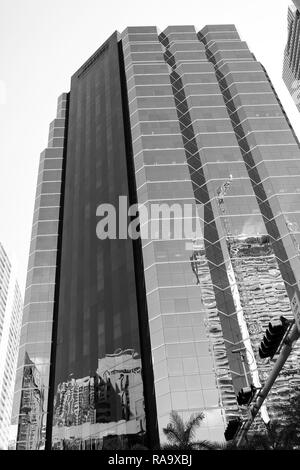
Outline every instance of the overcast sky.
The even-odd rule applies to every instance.
[[[22,291],[25,283],[39,155],[47,143],[48,125],[55,118],[57,97],[64,91],[69,91],[70,76],[115,30],[122,31],[126,26],[145,25],[157,25],[161,31],[168,25],[194,24],[199,31],[205,24],[235,23],[242,39],[246,41],[256,57],[266,68],[296,132],[300,138],[300,115],[281,78],[283,52],[287,35],[287,16],[288,0],[209,0],[50,0],[0,0],[0,146],[0,239],[9,255],[15,262]]]

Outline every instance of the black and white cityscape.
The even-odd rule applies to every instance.
[[[238,450],[300,450],[300,138],[260,56],[247,42],[243,29],[216,16],[216,24],[206,24],[200,1],[198,13],[191,10],[190,23],[165,26],[137,25],[118,30],[118,22],[93,53],[83,59],[68,77],[69,88],[58,91],[56,111],[49,126],[48,142],[40,155],[33,213],[25,290],[21,289],[13,261],[0,238],[0,450]],[[300,1],[286,2],[286,16],[281,19],[287,34],[281,38],[283,55],[274,54],[282,73],[281,80],[298,115],[300,110]],[[38,84],[46,95],[51,85]],[[162,24],[158,8],[156,25]],[[10,206],[9,198],[0,203]]]

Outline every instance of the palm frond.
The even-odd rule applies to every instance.
[[[185,430],[185,426],[183,421],[179,414],[175,411],[173,409],[170,414],[170,423],[176,431],[177,433],[183,437]]]
[[[183,437],[174,426],[173,424],[169,423],[166,428],[163,428],[163,432],[167,438],[170,443],[178,443],[182,442],[182,437]]]
[[[202,412],[200,413],[191,415],[189,419],[186,423],[185,425],[184,440],[188,441],[192,440],[195,436],[195,428],[199,426],[201,422],[204,418],[204,414]]]

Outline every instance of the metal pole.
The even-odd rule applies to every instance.
[[[246,349],[244,346],[243,348],[237,349],[230,351],[233,353],[239,353],[242,365],[244,375],[247,386],[248,388],[249,386],[249,382],[247,373],[245,365],[245,356],[243,351],[246,351]]]
[[[242,351],[240,351],[240,355],[243,369],[244,374],[247,386],[248,388],[249,386],[249,382],[247,373],[245,365],[245,357]]]
[[[294,342],[299,338],[300,334],[296,323],[293,328],[289,334],[284,341],[284,344],[279,355],[267,380],[262,388],[258,394],[256,399],[254,403],[250,406],[250,414],[249,418],[245,421],[238,433],[235,440],[238,447],[243,441],[254,420],[260,409],[270,390],[291,352]]]

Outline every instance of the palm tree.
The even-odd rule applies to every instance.
[[[183,420],[180,416],[175,410],[170,413],[170,422],[165,429],[163,427],[163,431],[169,443],[163,445],[162,448],[164,450],[210,450],[215,449],[214,445],[205,440],[203,441],[194,441],[197,427],[199,427],[204,417],[204,413],[193,414],[185,424]]]

